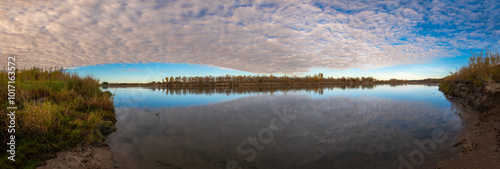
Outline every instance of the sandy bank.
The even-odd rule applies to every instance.
[[[467,169],[471,168],[478,169],[487,169],[500,168],[500,83],[489,83],[482,86],[478,86],[474,87],[471,83],[457,83],[447,96],[449,100],[456,104],[458,108],[462,109],[464,113],[462,114],[463,120],[465,126],[460,135],[456,138],[454,146],[459,152],[459,158],[440,162],[436,168],[441,169]]]
[[[59,169],[57,168],[63,169],[67,168],[78,169],[112,169],[116,167],[114,167],[113,154],[108,145],[99,147],[95,146],[87,147],[84,151],[80,152],[61,152],[57,153],[57,157],[53,159],[47,160],[45,166],[38,167],[38,169]]]

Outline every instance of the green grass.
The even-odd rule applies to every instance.
[[[8,160],[7,146],[2,146],[0,157],[0,168],[4,169],[11,168],[34,168],[43,164],[45,160],[53,158],[56,152],[63,150],[81,150],[87,145],[96,145],[103,144],[104,137],[100,130],[99,124],[103,121],[111,121],[114,125],[115,119],[114,109],[111,92],[102,92],[99,88],[99,82],[91,77],[86,77],[82,78],[74,74],[67,73],[62,70],[46,71],[36,68],[31,68],[33,69],[17,71],[15,83],[16,89],[16,105],[18,109],[16,112],[16,153],[15,162]],[[0,121],[0,125],[2,145],[6,145],[9,140],[10,135],[7,131],[7,127],[8,119],[6,115],[8,111],[7,89],[8,81],[6,72],[1,72],[0,83],[0,94],[2,98],[0,102],[2,113]]]
[[[448,76],[444,78],[440,85],[440,90],[447,94],[453,89],[456,83],[460,82],[465,83],[469,83],[470,91],[474,87],[482,86],[486,83],[495,81],[500,83],[500,57],[498,52],[492,52],[488,51],[484,53],[474,54],[469,59],[468,65],[462,67],[457,71],[453,72]]]

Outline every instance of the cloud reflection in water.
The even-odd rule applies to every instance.
[[[433,129],[442,128],[449,137],[445,143],[439,145],[434,155],[426,158],[424,166],[431,166],[440,160],[449,158],[452,139],[461,128],[454,128],[454,124],[442,118],[444,113],[458,119],[451,108],[425,101],[397,100],[368,96],[351,98],[341,97],[313,98],[307,95],[297,94],[293,95],[256,95],[218,103],[197,106],[158,108],[117,108],[118,131],[112,134],[107,141],[115,155],[115,160],[120,168],[162,168],[169,167],[192,168],[224,168],[229,160],[237,160],[243,168],[397,168],[400,162],[396,159],[398,155],[407,155],[413,150],[418,148],[413,143],[415,139],[423,140],[430,137]],[[258,142],[266,148],[258,152],[254,161],[246,162],[247,154],[243,155],[237,152],[238,145],[250,136],[257,134],[260,129],[269,127],[269,122],[274,116],[272,108],[282,109],[284,106],[295,116],[283,131],[275,133],[273,142],[266,144]]]

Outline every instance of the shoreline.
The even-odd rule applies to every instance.
[[[461,115],[464,127],[458,136],[454,139],[453,149],[457,151],[459,158],[441,161],[436,167],[438,169],[466,169],[470,168],[483,169],[497,168],[500,164],[500,106],[494,105],[499,103],[498,97],[500,96],[500,84],[496,83],[489,83],[481,86],[470,88],[471,84],[458,82],[450,93],[445,94],[449,101],[453,103],[458,108],[462,110]]]
[[[45,161],[46,165],[38,167],[36,169],[45,169],[62,168],[85,169],[112,169],[117,168],[114,163],[115,163],[113,159],[114,155],[110,149],[109,145],[105,144],[106,145],[98,145],[100,146],[92,145],[87,147],[82,151],[66,151],[58,152],[55,158]]]

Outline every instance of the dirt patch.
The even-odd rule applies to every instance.
[[[497,98],[500,93],[499,84],[490,84],[481,89],[478,89],[474,92],[468,94],[464,91],[455,90],[454,97],[448,98],[459,108],[463,110],[462,118],[465,126],[462,131],[455,141],[454,148],[458,150],[459,154],[459,158],[440,162],[436,168],[439,169],[467,169],[471,168],[478,169],[486,169],[499,168],[500,164],[500,109],[498,105],[500,105],[500,99]]]
[[[57,157],[55,159],[51,159],[47,161],[45,166],[38,167],[38,169],[64,169],[68,168],[77,169],[112,169],[116,168],[114,164],[113,158],[113,154],[108,146],[99,146],[101,147],[94,146],[88,147],[83,151],[81,152],[61,152],[57,153]]]

